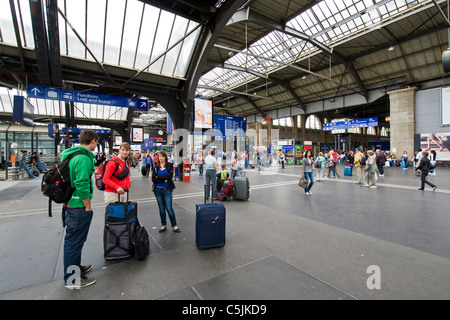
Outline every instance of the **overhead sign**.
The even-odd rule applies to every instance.
[[[360,128],[378,126],[378,120],[377,116],[372,118],[368,118],[352,120],[339,121],[335,122],[325,123],[323,125],[323,131],[338,130],[356,128]]]
[[[12,120],[16,121],[22,124],[23,125],[33,127],[34,125],[34,106],[26,99],[22,96],[18,96],[16,95],[14,96],[13,107],[13,111]]]
[[[102,94],[98,93],[77,91],[73,90],[45,87],[34,85],[28,85],[28,96],[34,98],[53,100],[82,103],[86,103],[102,105],[148,110],[148,100],[132,98],[120,96]]]
[[[220,131],[223,136],[223,139],[229,139],[229,137],[233,137],[237,136],[241,137],[245,137],[246,133],[246,119],[241,117],[237,117],[220,115],[214,115],[214,128]]]
[[[65,127],[64,129],[63,127],[61,131],[64,133],[78,133],[78,134],[82,132],[83,130],[87,130],[88,129],[78,128],[69,128]],[[108,136],[111,132],[111,130],[107,129],[89,129],[94,131],[98,134],[108,134]]]

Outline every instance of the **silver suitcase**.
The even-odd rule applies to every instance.
[[[249,196],[249,179],[244,176],[234,177],[235,191],[235,199],[238,200],[248,200]]]

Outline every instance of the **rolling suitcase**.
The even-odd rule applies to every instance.
[[[249,185],[249,181],[248,177],[242,176],[238,176],[240,177],[235,177],[234,182],[235,189],[235,193],[234,196],[236,200],[248,200],[249,198],[249,189],[250,191]]]
[[[205,197],[204,204],[196,204],[196,244],[199,250],[217,247],[223,247],[225,243],[226,211],[225,206],[221,203],[214,203],[212,198],[210,203],[206,203],[206,196]],[[205,186],[205,195],[206,195],[206,184]]]
[[[105,221],[103,241],[104,243],[104,258],[107,260],[115,260],[129,258],[134,256],[138,260],[142,260],[149,255],[149,237],[145,228],[141,226],[137,217],[137,209],[138,207],[136,202],[126,201],[128,202],[121,202],[109,203],[105,211]]]
[[[344,175],[347,176],[352,176],[352,167],[349,166],[345,166],[344,171]]]

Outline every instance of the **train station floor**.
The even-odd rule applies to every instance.
[[[103,257],[103,225],[105,208],[102,192],[95,190],[93,201],[94,216],[83,252],[82,263],[94,266],[89,276],[97,280],[96,284],[80,290],[69,290],[64,287],[62,262],[64,230],[60,218],[60,205],[53,204],[53,218],[48,217],[48,204],[40,189],[41,179],[0,182],[0,299],[51,300],[93,299],[106,300],[150,299],[161,300],[333,300],[450,299],[450,169],[438,168],[435,177],[427,178],[439,187],[434,192],[427,186],[425,191],[419,191],[420,178],[415,176],[413,169],[386,168],[384,176],[377,177],[378,189],[369,189],[356,184],[356,176],[343,176],[343,166],[339,167],[341,178],[316,181],[308,197],[298,185],[301,167],[289,166],[285,169],[269,167],[260,172],[255,169],[245,170],[251,186],[249,201],[225,201],[227,219],[225,247],[198,251],[195,242],[195,204],[203,202],[204,176],[193,170],[190,182],[177,181],[173,199],[175,212],[181,232],[158,233],[160,222],[157,204],[151,189],[151,180],[142,176],[137,168],[132,169],[131,200],[138,201],[139,219],[150,233],[151,255],[145,260],[106,261]]]

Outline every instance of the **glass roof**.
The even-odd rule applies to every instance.
[[[200,31],[198,23],[154,7],[137,0],[57,0],[58,9],[64,14],[58,16],[61,55],[94,61],[94,59],[73,32],[71,26],[82,36],[84,41],[95,56],[99,62],[140,70],[144,69],[149,72],[171,77],[185,77],[192,53]],[[18,19],[21,39],[23,47],[34,49],[34,44],[29,4],[29,0],[14,0]],[[10,5],[8,1],[0,1],[0,12],[1,42],[17,45],[12,21]]]
[[[349,37],[357,35],[371,28],[380,27],[395,16],[403,13],[407,10],[430,1],[428,0],[324,0],[287,22],[286,26],[306,35],[330,48],[330,49],[346,41]],[[279,69],[307,58],[312,55],[320,52],[319,48],[299,38],[288,35],[279,31],[273,31],[240,52],[233,55],[224,63],[246,68],[252,71],[267,75]],[[216,67],[200,78],[197,94],[212,97],[219,95],[221,91],[230,90],[256,79],[256,76],[249,73],[238,72],[224,68]],[[213,91],[212,87],[219,89]]]
[[[184,79],[200,32],[200,27],[198,23],[165,11],[137,0],[58,0],[57,3],[60,13],[58,17],[61,56],[66,56],[93,61],[95,60],[75,34],[72,28],[81,36],[97,60],[102,63],[109,64],[170,77],[174,77]],[[76,103],[75,108],[75,117],[108,120],[126,120],[128,109],[108,106]],[[16,12],[22,47],[31,49],[35,48],[30,11],[29,0],[13,0]],[[17,46],[17,40],[15,35],[9,1],[1,0],[0,5],[0,42]],[[35,113],[40,115],[59,116],[65,116],[65,108],[63,102],[33,98],[28,100],[35,106]],[[0,110],[4,112],[12,112],[12,96],[18,92],[13,93],[5,88],[0,88],[1,100]],[[160,112],[157,112],[156,118],[160,118]]]

